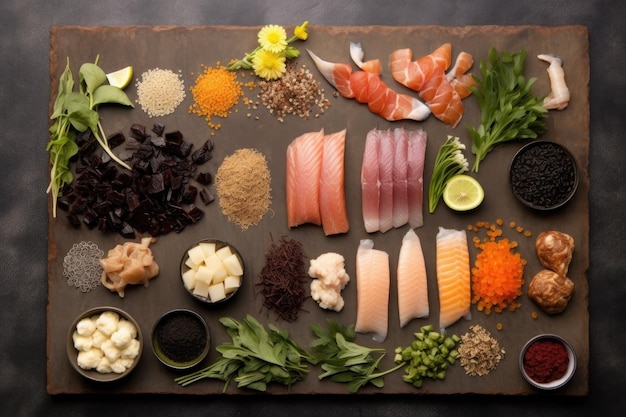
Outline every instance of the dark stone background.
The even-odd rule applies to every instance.
[[[620,162],[626,124],[624,108],[624,58],[626,3],[609,0],[574,0],[501,2],[496,0],[463,1],[355,0],[332,1],[270,0],[259,2],[243,0],[97,1],[93,2],[2,0],[0,10],[0,200],[0,414],[8,416],[169,415],[245,415],[341,415],[346,416],[473,415],[544,416],[623,415],[626,410],[624,364],[626,341],[625,309],[626,287],[622,276],[626,268],[623,250],[625,190],[624,165]],[[47,139],[49,88],[49,33],[51,25],[226,25],[299,24],[303,19],[319,25],[509,25],[534,24],[551,26],[576,24],[588,26],[590,37],[591,82],[590,87],[591,126],[590,150],[590,267],[588,272],[590,292],[590,394],[583,398],[566,398],[550,395],[526,397],[437,396],[239,396],[198,397],[148,396],[129,397],[97,396],[50,397],[46,393],[46,305],[47,213],[45,191],[48,177],[45,147]]]

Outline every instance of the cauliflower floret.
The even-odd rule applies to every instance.
[[[102,351],[105,357],[111,362],[113,362],[120,358],[121,354],[121,350],[116,347],[115,346],[111,340],[109,339],[102,343],[101,347],[100,348]]]
[[[87,370],[95,369],[98,365],[103,356],[103,352],[99,349],[95,348],[91,348],[90,350],[86,351],[82,351],[78,353],[77,359],[77,363],[80,368]]]
[[[89,336],[83,336],[78,333],[78,331],[74,331],[72,336],[74,347],[79,351],[89,351],[93,346],[93,342],[91,337]]]
[[[103,343],[110,338],[105,334],[99,330],[96,330],[91,336],[93,347],[98,348],[100,348],[102,344]]]
[[[117,330],[117,326],[119,321],[119,316],[116,312],[112,311],[106,311],[101,313],[96,322],[96,328],[106,335],[109,336]]]
[[[128,328],[122,328],[117,330],[111,335],[110,339],[112,343],[115,347],[119,349],[123,349],[127,347],[132,339],[131,335]]]
[[[137,337],[137,330],[134,324],[128,320],[124,318],[120,318],[118,324],[118,330],[120,330],[124,328],[128,330],[132,339]]]
[[[345,270],[345,260],[342,255],[332,252],[321,254],[318,258],[310,260],[309,276],[316,279],[311,282],[311,295],[314,300],[317,301],[320,307],[326,309],[332,309],[336,311],[341,311],[344,306],[344,301],[340,294],[341,290],[346,286],[349,281],[349,276]]]
[[[122,373],[125,371],[132,365],[133,361],[132,359],[119,358],[119,359],[112,363],[111,364],[111,368],[112,372],[119,373],[117,374]]]
[[[136,339],[131,339],[131,340],[127,347],[122,350],[121,353],[121,358],[125,359],[129,359],[133,360],[134,359],[138,356],[140,349],[140,342]]]
[[[91,336],[94,332],[96,330],[96,326],[95,322],[96,321],[91,318],[86,318],[81,320],[77,323],[76,328],[77,333],[81,336]]]
[[[96,371],[100,373],[110,373],[112,372],[112,368],[111,363],[106,357],[102,357],[96,368]]]

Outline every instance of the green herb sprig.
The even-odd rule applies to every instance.
[[[328,328],[324,328],[317,323],[310,326],[317,338],[313,343],[313,353],[317,361],[325,372],[319,375],[320,380],[330,377],[333,382],[346,383],[349,393],[355,393],[362,387],[369,383],[379,388],[385,386],[383,377],[401,368],[404,363],[398,365],[385,371],[379,372],[378,368],[386,352],[384,348],[368,348],[354,343],[355,335],[354,326],[343,326],[331,320],[327,320]]]
[[[429,212],[433,213],[437,207],[438,203],[442,196],[447,183],[453,176],[469,170],[469,164],[462,152],[465,148],[465,144],[461,143],[458,137],[448,136],[446,140],[441,146],[438,151],[429,185]]]
[[[523,74],[526,56],[525,50],[512,54],[503,51],[498,53],[495,48],[491,48],[488,55],[488,62],[481,61],[480,68],[482,78],[474,77],[478,85],[470,88],[477,100],[481,111],[481,122],[478,128],[468,127],[472,140],[472,152],[477,156],[472,171],[478,172],[480,163],[497,144],[516,139],[534,139],[546,130],[544,119],[548,111],[543,105],[544,98],[534,96],[531,89],[536,80],[535,76],[526,80]]]
[[[232,318],[226,317],[219,319],[233,341],[221,344],[215,349],[222,355],[217,361],[202,370],[183,376],[174,379],[182,387],[206,378],[220,380],[226,382],[223,389],[224,393],[232,380],[237,386],[265,392],[269,383],[275,382],[289,387],[293,384],[303,379],[308,373],[308,363],[313,364],[317,363],[313,357],[290,338],[287,331],[280,330],[274,325],[269,325],[269,331],[251,315],[247,315],[245,319],[239,322]]]
[[[99,56],[94,63],[84,63],[79,70],[79,92],[74,91],[74,78],[71,71],[69,58],[59,81],[58,93],[53,106],[53,112],[50,118],[55,121],[49,129],[50,137],[46,149],[49,153],[51,166],[50,182],[46,193],[52,193],[53,203],[53,217],[56,217],[57,200],[60,192],[64,185],[69,184],[74,180],[70,167],[70,160],[80,151],[75,141],[77,132],[85,132],[89,128],[100,145],[112,159],[124,167],[130,170],[129,166],[115,155],[109,146],[108,141],[101,124],[98,108],[101,104],[110,103],[134,107],[132,103],[124,91],[116,87],[106,84],[106,74],[97,64]]]

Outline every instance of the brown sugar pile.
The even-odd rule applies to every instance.
[[[258,224],[268,210],[271,203],[271,197],[270,172],[264,155],[256,150],[247,148],[237,149],[234,154],[226,157],[218,169],[215,178],[215,184],[220,206],[224,215],[232,222],[246,230],[251,226]]]

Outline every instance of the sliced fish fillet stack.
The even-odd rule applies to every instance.
[[[471,318],[470,306],[471,298],[470,265],[467,238],[465,230],[447,229],[440,227],[436,237],[436,267],[440,309],[439,323],[441,332],[464,316],[467,320]]]
[[[409,229],[403,238],[399,254],[397,270],[397,278],[398,300],[400,326],[403,327],[410,321],[415,318],[424,318],[429,316],[429,307],[427,277],[424,257],[420,239],[413,229]]]
[[[346,130],[331,134],[325,135],[323,129],[318,132],[305,133],[296,138],[288,145],[286,153],[286,202],[288,226],[292,228],[306,223],[321,225],[326,235],[338,234],[347,232],[349,228],[345,196],[344,177],[345,142]]]
[[[409,131],[403,128],[397,128],[393,130],[385,130],[373,129],[369,131],[366,137],[361,173],[362,209],[364,225],[368,233],[379,231],[384,233],[392,228],[397,228],[409,223],[412,228],[422,227],[423,223],[423,175],[427,138],[426,132],[422,130]]]
[[[388,329],[388,318],[390,278],[389,255],[385,251],[374,249],[374,242],[368,238],[360,241],[356,257],[357,310],[357,316],[355,330],[361,333],[373,333],[373,341],[382,342],[386,339]]]

